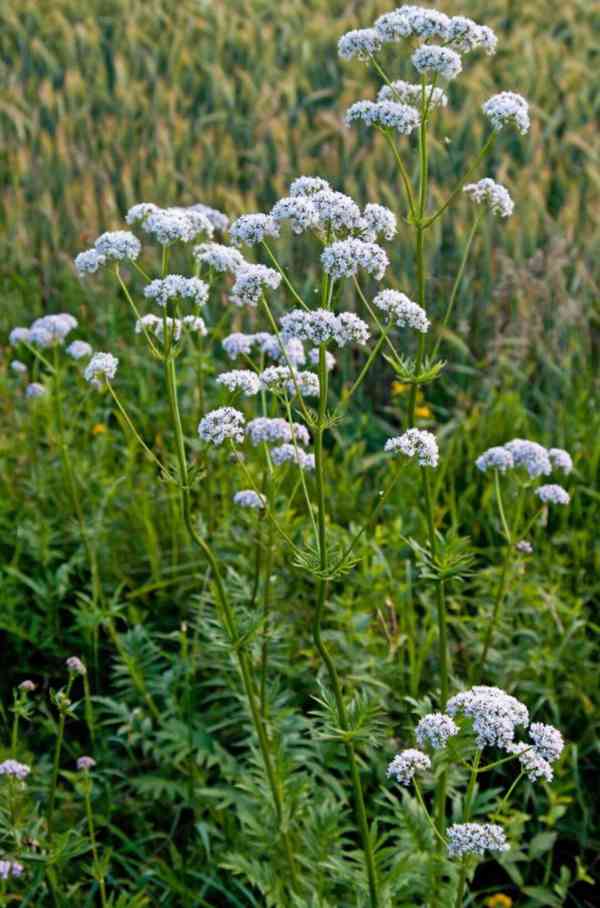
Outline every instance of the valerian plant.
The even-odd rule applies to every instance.
[[[518,438],[486,451],[476,462],[482,473],[492,472],[505,554],[492,613],[486,620],[466,691],[451,666],[446,601],[449,587],[466,582],[477,566],[469,542],[440,527],[436,508],[437,476],[444,457],[444,437],[418,425],[417,401],[444,375],[445,361],[440,357],[477,230],[485,217],[509,218],[515,210],[508,190],[487,175],[474,182],[492,149],[510,128],[525,136],[530,125],[527,101],[506,90],[480,104],[490,132],[437,209],[431,204],[430,173],[436,163],[434,136],[442,134],[447,82],[458,80],[472,53],[494,54],[498,40],[491,29],[462,16],[451,17],[428,8],[404,6],[339,39],[339,57],[369,66],[383,81],[376,97],[356,100],[344,115],[348,126],[377,130],[393,156],[402,202],[396,213],[375,200],[362,206],[320,176],[298,176],[269,212],[245,213],[233,221],[206,205],[164,208],[152,203],[137,203],[126,215],[127,228],[106,232],[74,260],[81,277],[110,271],[133,316],[132,328],[160,373],[169,424],[168,442],[159,448],[145,437],[119,384],[119,369],[128,352],[93,351],[87,341],[74,340],[64,352],[75,362],[86,360],[83,379],[107,398],[155,471],[158,482],[177,498],[179,520],[205,566],[197,587],[214,608],[218,643],[240,682],[239,721],[251,727],[250,778],[269,800],[263,823],[270,839],[243,862],[227,859],[224,866],[245,876],[273,905],[337,904],[340,897],[378,908],[409,898],[462,908],[478,857],[509,854],[510,842],[503,826],[518,782],[550,782],[564,743],[557,728],[530,720],[527,707],[504,689],[482,686],[515,552],[528,552],[528,534],[551,504],[568,505],[570,496],[560,485],[533,485],[539,476],[572,469],[569,453]],[[438,710],[422,716],[415,730],[416,743],[395,756],[387,775],[414,791],[419,816],[425,820],[426,880],[408,884],[395,863],[387,800],[367,803],[365,776],[382,762],[374,747],[389,736],[382,710],[367,692],[358,696],[343,675],[328,625],[339,585],[351,586],[366,538],[380,518],[403,471],[413,471],[421,487],[424,539],[405,539],[417,561],[419,581],[434,590],[437,629],[437,675],[431,686]],[[336,489],[330,478],[339,425],[350,419],[358,390],[381,359],[408,390],[405,412],[396,412],[397,430],[379,452],[389,465],[385,485],[353,532],[336,524]],[[269,695],[270,685],[281,683],[278,661],[273,659],[273,578],[275,557],[285,558],[313,591],[311,633],[320,664],[313,687],[317,718],[307,725],[312,755],[333,754],[341,771],[301,766],[301,748],[286,749],[286,716]],[[166,719],[115,622],[119,615],[103,601],[94,544],[85,521],[65,429],[61,381],[65,340],[78,323],[63,313],[13,330],[10,342],[39,363],[39,379],[26,387],[30,399],[51,397],[65,475],[89,561],[95,607],[156,729]],[[85,668],[72,661],[67,688],[53,695],[58,721],[43,822],[48,890],[59,904],[61,859],[56,853],[56,802],[66,721],[72,715],[71,688],[78,674],[85,682],[83,712],[92,744],[97,731]],[[427,239],[462,197],[473,206],[472,225],[442,317],[434,320]],[[91,877],[103,907],[111,903],[110,858],[98,838],[93,809],[95,757],[79,757],[77,788],[83,798],[82,839],[91,856]],[[250,596],[240,603],[234,572],[216,539],[223,530],[224,497],[232,501],[252,533]],[[308,844],[330,788],[336,787],[339,852],[329,858],[327,883],[308,856]],[[202,400],[210,399],[193,426],[179,363],[220,362],[224,353],[232,367],[213,378],[201,371]],[[392,273],[387,250],[400,229],[414,236],[415,287]],[[297,259],[319,270],[311,295],[277,247],[285,231],[302,247]],[[495,787],[483,798],[480,780],[502,766],[501,775],[516,765],[520,771],[502,798]],[[26,778],[8,764],[6,801],[9,815]],[[16,838],[4,879],[21,877],[24,861]],[[339,358],[358,364],[351,383],[337,382]],[[15,722],[27,716],[27,702],[20,693],[14,704]],[[502,485],[513,480],[509,514]],[[29,368],[18,359],[12,369],[20,376]],[[528,741],[516,741],[516,729],[528,729]],[[415,83],[395,77],[409,67]],[[172,271],[173,263],[186,262],[187,274]],[[261,838],[255,821],[247,821],[255,841]],[[502,752],[485,763],[488,748]],[[122,717],[133,736],[133,716]],[[343,857],[361,876],[342,868]],[[194,805],[193,774],[189,802]]]

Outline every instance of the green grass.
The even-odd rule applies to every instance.
[[[3,95],[0,101],[0,346],[0,628],[5,656],[2,684],[7,757],[12,687],[28,676],[39,682],[35,726],[24,721],[21,758],[36,765],[22,822],[32,824],[45,795],[56,723],[46,692],[65,683],[65,657],[80,653],[90,667],[96,720],[94,809],[101,846],[112,849],[109,890],[122,893],[120,906],[265,906],[273,820],[235,669],[218,624],[206,573],[181,524],[175,490],[161,480],[124,431],[110,399],[89,392],[74,368],[68,377],[68,432],[85,523],[103,592],[94,600],[87,553],[67,486],[50,402],[29,406],[9,366],[8,330],[50,310],[77,315],[91,344],[121,357],[118,386],[148,444],[171,463],[172,444],[159,368],[134,338],[125,300],[107,279],[76,281],[70,260],[104,229],[121,227],[124,210],[139,200],[175,205],[203,201],[235,213],[267,209],[298,173],[321,174],[362,202],[378,201],[397,210],[400,188],[382,141],[343,127],[342,112],[355,98],[373,95],[377,82],[361,64],[341,64],[334,51],[338,36],[391,5],[313,0],[93,2],[26,0],[0,11]],[[453,687],[469,676],[498,577],[499,530],[490,485],[473,466],[480,451],[516,435],[567,448],[575,459],[570,508],[534,531],[534,556],[516,567],[488,667],[488,682],[515,691],[537,719],[558,725],[569,743],[552,786],[523,786],[510,831],[524,843],[510,865],[485,864],[476,876],[477,906],[492,892],[507,892],[519,908],[561,905],[586,908],[597,898],[590,882],[600,843],[597,812],[598,732],[599,465],[597,256],[594,61],[591,3],[473,2],[437,6],[485,21],[498,32],[502,47],[495,59],[471,59],[452,89],[446,142],[434,147],[432,205],[443,199],[484,129],[477,106],[494,91],[513,88],[530,98],[533,122],[531,136],[501,138],[488,171],[509,186],[517,211],[507,223],[489,222],[476,241],[444,353],[451,363],[426,396],[445,457],[436,477],[436,525],[471,540],[478,572],[448,594]],[[374,530],[364,538],[352,576],[333,585],[325,622],[348,695],[360,691],[382,707],[386,721],[379,748],[362,748],[370,815],[377,816],[391,854],[381,857],[418,890],[425,868],[419,858],[430,834],[411,797],[392,797],[383,780],[387,762],[436,693],[438,663],[433,591],[419,581],[407,536],[423,541],[426,534],[416,473],[405,471]],[[282,738],[280,771],[299,822],[298,845],[307,868],[329,880],[320,908],[355,906],[362,886],[344,785],[348,770],[340,746],[319,737],[323,720],[314,714],[318,660],[310,632],[315,587],[277,547],[268,696]],[[382,441],[397,428],[406,398],[392,393],[393,371],[382,364],[369,378],[353,413],[330,436],[331,531],[342,539],[359,527],[389,469],[381,456]],[[223,457],[214,455],[207,480],[194,488],[194,503],[224,564],[236,608],[250,622],[256,525],[229,505],[240,480]],[[58,803],[61,835],[59,859],[67,904],[93,905],[89,855],[77,856],[84,808],[71,772],[76,757],[93,749],[81,706],[68,726]],[[430,312],[442,313],[470,222],[468,204],[461,200],[450,220],[429,239]],[[184,429],[191,440],[202,411],[223,402],[210,378],[224,366],[216,342],[206,355],[192,354],[182,365]],[[408,231],[402,229],[391,250],[393,285],[410,293],[415,275]],[[315,272],[290,243],[283,254],[310,290]],[[349,353],[341,357],[337,388],[351,380],[357,364]],[[303,536],[298,501],[282,515],[290,532]],[[30,905],[40,905],[34,862],[29,865]],[[414,904],[411,888],[397,895],[394,907]],[[8,818],[1,816],[2,849],[9,848]],[[158,705],[163,722],[151,721],[148,698]],[[286,877],[275,854],[275,877]],[[258,673],[258,643],[250,649]]]

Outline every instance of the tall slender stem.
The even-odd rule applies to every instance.
[[[313,638],[317,649],[326,667],[334,694],[340,727],[346,733],[349,729],[349,725],[338,674],[334,661],[321,637],[321,626],[326,597],[327,582],[324,578],[327,572],[328,560],[326,545],[326,523],[323,440],[328,388],[328,375],[326,365],[326,347],[322,343],[319,347],[319,373],[320,391],[318,421],[315,434],[315,468],[317,491],[320,567],[323,576],[318,582],[317,604],[313,625]],[[377,876],[359,769],[353,744],[347,739],[345,746],[351,772],[357,821],[364,851],[367,880],[371,908],[378,908]]]
[[[477,750],[473,760],[470,777],[464,803],[463,814],[463,822],[466,823],[470,821],[474,790],[478,772],[478,768],[481,757],[481,750]],[[466,878],[466,861],[463,859],[460,872],[457,890],[457,895],[455,903],[455,908],[462,908],[463,903]]]
[[[461,191],[464,185],[477,168],[479,164],[490,151],[493,147],[496,136],[496,131],[491,132],[479,153],[463,175],[443,205],[430,217],[422,224],[426,228],[430,227],[445,211]]]
[[[432,360],[436,357],[443,338],[443,333],[448,324],[453,311],[456,299],[469,255],[473,240],[481,219],[481,213],[476,218],[471,229],[466,243],[461,261],[453,286],[444,317],[437,330],[437,337],[432,350]]]
[[[98,857],[98,853],[93,815],[91,803],[91,780],[87,776],[84,781],[84,795],[87,821],[90,840],[95,868],[99,873],[98,879],[101,899],[102,908],[106,908],[107,904],[105,879],[103,871],[100,871]]]

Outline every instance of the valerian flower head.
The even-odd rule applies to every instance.
[[[533,747],[521,742],[508,745],[507,752],[517,755],[522,768],[522,771],[526,773],[529,779],[534,782],[538,779],[542,778],[549,782],[553,779],[553,771],[548,761],[543,758]]]
[[[316,347],[310,350],[308,355],[310,363],[315,366],[318,366],[320,361],[320,349]],[[326,368],[328,372],[333,370],[336,365],[336,357],[328,351],[325,351],[325,358]]]
[[[364,269],[378,280],[382,278],[389,263],[387,254],[379,245],[354,238],[334,242],[325,248],[321,256],[321,260],[324,270],[335,279],[355,276],[360,268]]]
[[[12,329],[9,335],[9,342],[11,346],[16,346],[20,343],[29,343],[29,328],[19,326]]]
[[[90,357],[93,352],[91,345],[85,341],[75,340],[66,348],[66,353],[71,357],[76,360]]]
[[[410,135],[420,124],[420,114],[416,108],[399,102],[395,100],[381,100],[377,101],[361,100],[351,105],[346,112],[345,121],[348,126],[357,121],[361,121],[370,126],[376,126],[382,129],[392,129],[403,135]]]
[[[483,49],[488,56],[495,54],[497,47],[497,37],[491,28],[479,25],[470,18],[462,16],[454,16],[449,21],[445,36],[447,42],[456,50],[463,54],[479,48]]]
[[[242,413],[233,407],[223,407],[209,412],[200,422],[198,428],[198,434],[203,441],[220,447],[227,439],[239,444],[243,443],[245,435],[245,419]]]
[[[13,372],[17,374],[23,374],[27,373],[27,366],[22,362],[18,360],[11,360],[10,367]]]
[[[56,314],[44,316],[35,320],[32,324],[29,330],[29,342],[41,347],[46,347],[55,344],[62,344],[68,334],[78,326],[77,319],[67,313]]]
[[[387,776],[393,778],[400,784],[407,786],[411,783],[416,773],[425,771],[431,768],[431,760],[426,754],[414,748],[410,748],[403,751],[395,756],[387,769]]]
[[[291,336],[284,339],[272,334],[266,332],[255,335],[255,340],[261,353],[277,361],[282,361],[289,365],[296,367],[304,365],[306,361],[306,357],[303,344],[299,338]]]
[[[287,443],[278,447],[272,448],[270,453],[273,464],[278,466],[288,462],[295,464],[305,471],[311,471],[315,469],[315,459],[314,454],[308,454],[294,444]]]
[[[30,773],[32,769],[27,765],[19,762],[13,759],[8,759],[0,763],[0,776],[6,776],[15,778],[21,781],[25,780]]]
[[[153,334],[162,341],[164,336],[165,325],[170,342],[176,342],[180,340],[182,329],[182,320],[169,317],[164,318],[153,314],[146,314],[136,321],[135,326],[135,333],[140,334],[144,332],[149,332]]]
[[[281,285],[281,275],[273,269],[260,265],[248,265],[237,272],[235,282],[229,297],[230,301],[237,306],[245,306],[256,307],[266,286],[276,290]]]
[[[300,176],[293,181],[290,186],[289,191],[290,196],[303,196],[310,197],[318,192],[327,191],[331,191],[331,187],[327,180],[319,177],[305,176]]]
[[[505,91],[493,96],[482,105],[483,112],[487,116],[495,130],[500,130],[506,125],[514,125],[522,135],[529,131],[530,123],[527,101],[519,94]]]
[[[464,185],[463,191],[472,198],[472,200],[478,204],[486,204],[492,213],[505,218],[511,215],[514,209],[514,203],[507,189],[500,184],[489,178],[485,178],[475,183]]]
[[[422,747],[428,744],[435,750],[445,747],[450,737],[457,735],[459,732],[459,728],[450,716],[440,712],[436,712],[425,716],[420,720],[416,727],[415,733],[418,744]]]
[[[389,241],[393,239],[397,231],[397,220],[395,214],[387,207],[377,204],[370,204],[365,205],[362,217],[362,221],[361,234],[363,239],[372,242],[377,240],[381,234],[385,239]]]
[[[394,320],[399,327],[409,327],[421,333],[426,333],[431,325],[424,309],[412,301],[404,294],[398,291],[388,289],[379,292],[373,299],[373,303],[380,311],[384,312],[389,320]]]
[[[319,228],[323,231],[331,230],[337,235],[360,228],[362,222],[360,209],[353,199],[343,193],[329,189],[320,191],[310,196],[310,201],[317,211],[319,220]]]
[[[213,225],[207,217],[199,211],[195,211],[189,208],[173,207],[165,209],[159,209],[149,214],[141,223],[141,229],[162,246],[169,246],[176,242],[188,243],[193,241],[201,234],[211,238],[214,231]]]
[[[349,59],[358,58],[359,60],[366,61],[380,50],[382,45],[382,40],[380,35],[375,28],[365,28],[367,29],[352,30],[343,35],[338,42],[338,54],[343,59]]]
[[[366,345],[370,332],[367,324],[355,314],[351,312],[343,312],[336,316],[335,340],[339,347],[343,347],[350,344]]]
[[[529,555],[533,553],[533,546],[529,541],[525,540],[520,540],[516,545],[517,551],[523,554]]]
[[[206,324],[200,316],[188,315],[181,319],[182,326],[190,332],[196,333],[202,336],[206,336],[208,334]]]
[[[66,665],[69,673],[73,674],[82,675],[82,676],[87,674],[87,670],[86,667],[80,658],[75,656],[70,656],[66,661]]]
[[[198,212],[206,218],[215,230],[222,232],[226,231],[229,225],[229,217],[219,210],[201,203],[196,203],[188,207],[191,212]]]
[[[96,762],[93,757],[87,756],[82,756],[77,759],[76,763],[77,769],[81,772],[87,772],[96,766]]]
[[[233,274],[245,267],[249,264],[238,250],[229,246],[213,242],[198,245],[193,248],[193,255],[196,261],[220,272],[229,272]]]
[[[112,259],[117,261],[128,260],[135,261],[139,256],[141,249],[141,244],[137,237],[132,233],[128,231],[113,231],[104,233],[97,238],[94,245],[96,252],[107,259]]]
[[[423,97],[423,85],[416,83],[412,83],[402,80],[397,80],[388,85],[383,85],[377,95],[377,101],[386,101],[390,100],[413,105],[420,105]],[[426,103],[430,109],[448,106],[448,95],[440,88],[428,83],[424,86]]]
[[[278,223],[288,221],[294,234],[301,234],[320,225],[320,217],[318,211],[311,199],[301,195],[282,198],[276,203],[271,212],[271,217]]]
[[[535,492],[536,496],[545,504],[556,504],[565,506],[570,503],[570,496],[566,490],[561,486],[557,484],[546,484],[537,488]]]
[[[259,213],[243,215],[231,224],[229,231],[232,242],[237,246],[244,244],[250,246],[255,245],[263,241],[265,237],[271,236],[276,238],[279,234],[279,226],[272,216]]]
[[[420,74],[435,74],[449,81],[455,78],[462,70],[462,62],[459,54],[447,47],[424,44],[415,50],[411,58],[412,63]]]
[[[291,443],[306,445],[311,441],[308,431],[304,425],[297,423],[290,423],[281,418],[256,417],[247,424],[247,433],[252,444],[256,446],[262,443],[271,444]]]
[[[299,371],[294,373],[287,385],[287,389],[290,396],[299,395],[303,397],[319,397],[320,393],[320,385],[318,375],[310,371]]]
[[[30,399],[40,398],[47,394],[47,388],[43,385],[37,382],[33,382],[28,384],[25,390],[26,397]]]
[[[153,203],[138,203],[131,207],[128,211],[125,218],[127,224],[132,225],[141,223],[150,215],[161,211],[160,207]]]
[[[404,5],[399,8],[381,16],[375,21],[375,27],[384,42],[396,42],[406,38],[415,37],[425,38],[436,37],[445,39],[450,20],[447,15],[432,9],[410,5]]]
[[[482,748],[487,745],[506,748],[513,742],[516,726],[528,726],[529,716],[526,706],[500,688],[485,686],[475,686],[470,690],[457,694],[448,701],[447,710],[452,717],[461,712],[472,719],[478,748]]]
[[[254,334],[246,334],[239,332],[234,332],[223,339],[222,346],[229,358],[234,359],[241,355],[247,356],[251,353],[256,337]]]
[[[216,380],[217,384],[224,386],[231,392],[238,391],[242,392],[246,396],[254,396],[260,392],[261,384],[258,375],[254,372],[250,370],[234,370],[217,375]]]
[[[477,467],[480,471],[485,472],[490,469],[493,469],[503,473],[514,467],[514,461],[511,452],[502,446],[495,446],[488,449],[481,455],[475,461]]]
[[[532,723],[529,727],[529,736],[534,743],[535,749],[539,755],[550,763],[556,761],[560,756],[564,748],[564,741],[560,731],[553,726],[541,723]]]
[[[504,445],[505,449],[509,451],[513,458],[515,467],[525,469],[531,478],[535,478],[541,475],[549,475],[552,471],[552,467],[548,453],[542,445],[523,439],[517,438],[512,440]]]
[[[566,450],[558,448],[549,448],[548,454],[553,470],[559,470],[568,475],[573,470],[573,462],[571,456]]]
[[[449,827],[447,831],[449,857],[463,857],[467,855],[484,855],[485,850],[502,853],[509,849],[503,829],[499,825],[493,824],[467,823],[463,824],[455,824]]]
[[[208,298],[209,288],[205,282],[195,277],[186,277],[176,274],[170,274],[163,278],[154,280],[144,288],[144,294],[146,298],[152,300],[162,307],[166,306],[170,300],[177,299],[188,301],[197,306],[205,304]]]
[[[233,497],[233,502],[241,507],[259,510],[265,508],[266,502],[265,496],[252,490],[243,490],[235,493]]]
[[[37,686],[31,679],[26,679],[18,685],[19,689],[27,693],[33,692]]]
[[[89,249],[78,254],[75,258],[74,262],[76,270],[80,276],[97,272],[99,268],[105,264],[107,259],[105,255],[100,253],[95,249]]]
[[[93,355],[84,372],[85,379],[98,389],[102,388],[103,379],[111,381],[114,377],[118,366],[119,360],[110,353],[102,352],[98,352]]]
[[[16,861],[4,860],[0,860],[0,879],[5,881],[12,877],[13,878],[17,878],[21,876],[24,870],[23,865]]]
[[[386,441],[384,448],[386,452],[394,455],[399,453],[409,458],[416,457],[420,466],[436,468],[439,461],[439,452],[437,442],[434,435],[430,431],[411,428],[401,436],[391,438]]]

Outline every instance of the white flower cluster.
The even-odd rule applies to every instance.
[[[301,195],[297,195],[280,199],[275,205],[271,212],[271,216],[275,222],[280,223],[288,220],[294,233],[299,234],[317,227],[320,220],[318,210],[309,198]]]
[[[409,327],[421,333],[427,333],[431,324],[424,309],[412,301],[404,294],[398,291],[388,289],[379,292],[373,299],[373,304],[381,311],[385,313],[390,320],[394,320],[399,327]]]
[[[71,343],[66,349],[66,353],[71,357],[76,360],[90,357],[93,352],[91,345],[85,341],[77,340]]]
[[[507,189],[500,184],[489,178],[485,178],[475,183],[464,185],[463,191],[468,195],[478,204],[486,203],[491,212],[502,217],[508,217],[513,213],[514,207],[514,203]]]
[[[116,373],[119,361],[116,357],[109,353],[103,352],[98,352],[93,355],[84,372],[85,379],[95,387],[99,389],[103,386],[102,377],[106,380],[112,380]]]
[[[529,555],[533,553],[533,547],[529,541],[525,540],[520,540],[515,547],[517,551],[523,554]]]
[[[33,399],[38,398],[43,396],[47,393],[47,389],[41,384],[37,382],[34,382],[27,385],[25,392],[27,398]]]
[[[410,748],[403,751],[395,756],[387,769],[387,773],[388,777],[392,777],[400,784],[407,786],[411,783],[416,773],[425,771],[431,768],[431,760],[426,754],[414,748]]]
[[[253,490],[242,490],[235,493],[233,497],[233,502],[241,507],[260,510],[265,508],[266,503],[266,499],[264,495],[258,493]]]
[[[468,17],[460,16],[450,18],[444,37],[446,41],[452,45],[454,49],[462,53],[466,53],[481,47],[488,55],[492,55],[496,52],[497,44],[497,38],[492,29],[487,26],[481,26]]]
[[[381,234],[388,241],[392,240],[396,234],[397,230],[397,219],[393,212],[388,208],[379,204],[370,203],[365,206],[362,217],[361,235],[362,239],[371,242],[376,241]]]
[[[87,674],[87,669],[84,663],[79,657],[75,656],[71,656],[67,658],[65,663],[69,672],[73,674],[83,676]]]
[[[565,450],[557,448],[546,449],[540,444],[523,439],[517,438],[508,442],[503,446],[497,446],[487,450],[477,458],[476,465],[483,472],[489,469],[497,469],[502,472],[514,468],[520,468],[525,469],[531,478],[547,475],[558,469],[568,475],[574,466],[571,457]]]
[[[281,418],[256,417],[247,424],[247,434],[252,444],[256,446],[262,443],[271,444],[291,443],[309,445],[310,437],[308,431],[304,425],[297,423],[290,423]]]
[[[135,206],[129,211],[126,219],[128,224],[139,223],[141,229],[161,245],[166,246],[178,242],[188,243],[194,241],[201,233],[211,239],[215,230],[210,218],[197,206],[187,207],[171,207],[164,209],[145,203]]]
[[[395,100],[360,100],[351,105],[346,112],[345,121],[348,126],[357,121],[361,121],[370,126],[376,126],[382,129],[396,130],[400,135],[410,135],[420,124],[420,114],[416,108]]]
[[[573,462],[571,457],[566,450],[558,448],[550,448],[548,451],[548,455],[551,463],[554,470],[559,470],[567,475],[573,470]]]
[[[32,769],[29,766],[21,763],[13,759],[8,759],[0,763],[0,776],[8,776],[22,781],[27,778]]]
[[[231,407],[223,407],[209,412],[200,422],[198,426],[198,433],[201,439],[207,443],[220,447],[227,439],[240,444],[244,441],[245,418],[241,412]]]
[[[541,723],[532,723],[529,727],[529,735],[533,742],[537,753],[546,760],[551,763],[559,758],[564,748],[564,741],[560,731],[553,726]]]
[[[0,860],[0,879],[5,881],[12,877],[16,878],[22,875],[24,868],[19,862],[6,860]]]
[[[237,246],[244,244],[250,246],[255,245],[263,241],[265,237],[271,236],[275,237],[279,235],[279,226],[272,216],[259,213],[243,215],[231,224],[229,231],[232,242]]]
[[[229,246],[213,242],[198,245],[193,248],[193,255],[196,261],[220,272],[229,272],[233,274],[249,264],[238,250]]]
[[[62,344],[69,333],[77,327],[78,323],[74,317],[67,313],[60,313],[58,314],[44,316],[35,320],[27,331],[27,336],[21,338],[32,344],[44,348],[57,344]]]
[[[302,470],[311,471],[315,469],[315,456],[311,453],[307,453],[293,444],[286,443],[278,447],[272,448],[270,453],[273,464],[279,466],[285,463],[293,463],[300,467]]]
[[[423,97],[423,85],[416,83],[412,83],[402,80],[397,80],[388,85],[382,86],[377,95],[377,101],[386,101],[390,100],[413,105],[420,105]],[[431,109],[448,106],[448,96],[442,89],[431,84],[424,85],[426,105]]]
[[[514,467],[514,462],[512,454],[504,447],[498,445],[488,449],[481,455],[475,461],[477,467],[480,471],[484,472],[490,469],[494,469],[503,473]]]
[[[312,365],[318,366],[320,361],[320,348],[313,348],[308,352],[309,360]],[[325,351],[325,359],[326,369],[328,372],[335,368],[336,364],[336,358],[329,351]]]
[[[10,331],[9,338],[9,342],[11,346],[16,346],[20,343],[29,343],[29,329],[21,326],[17,326]]]
[[[367,324],[353,313],[348,312],[337,315],[327,310],[321,309],[309,311],[296,309],[281,318],[282,333],[284,338],[296,337],[302,340],[307,340],[315,344],[327,343],[333,341],[341,347],[351,343],[365,344],[369,336],[369,330]]]
[[[16,374],[27,374],[27,366],[22,362],[18,360],[12,360],[10,364],[11,370]]]
[[[291,369],[287,366],[270,366],[259,374],[261,388],[275,393],[285,391],[291,396],[298,394],[308,397],[318,397],[320,393],[319,378],[315,373],[307,371],[298,371]]]
[[[453,857],[463,857],[467,855],[484,855],[485,850],[502,853],[509,849],[503,829],[498,825],[492,824],[466,823],[464,824],[454,824],[447,829],[448,847],[448,856]]]
[[[306,364],[306,356],[303,345],[300,339],[295,337],[284,338],[267,332],[260,332],[253,337],[261,353],[277,361],[283,360],[287,364],[295,367]]]
[[[338,51],[341,58],[350,59],[356,57],[363,60],[367,60],[381,49],[382,44],[414,38],[425,40],[435,38],[463,53],[479,48],[483,49],[488,55],[495,54],[498,39],[489,27],[479,25],[471,19],[461,16],[450,17],[436,10],[412,5],[403,5],[397,9],[379,16],[375,22],[374,27],[350,32],[343,36],[338,43]]]
[[[334,242],[325,248],[321,256],[321,261],[325,271],[335,279],[354,276],[360,268],[364,269],[378,280],[382,278],[389,263],[386,252],[377,244],[353,238]]]
[[[399,453],[409,458],[416,457],[420,466],[436,468],[439,461],[439,452],[437,442],[434,435],[428,431],[411,428],[401,436],[391,438],[386,441],[384,448],[386,452],[394,455]]]
[[[561,486],[557,484],[547,484],[541,486],[536,489],[535,493],[540,500],[541,501],[546,504],[557,504],[565,506],[570,503],[570,496],[566,490]]]
[[[215,230],[222,232],[226,231],[229,225],[229,219],[224,213],[219,210],[206,205],[202,203],[196,203],[188,207],[191,212],[198,212],[205,216]]]
[[[75,267],[79,275],[83,277],[86,274],[97,272],[98,268],[106,263],[106,256],[100,253],[95,249],[90,249],[82,252],[76,256],[74,261]]]
[[[449,81],[455,78],[462,70],[462,61],[458,53],[449,48],[436,45],[423,44],[413,52],[411,59],[412,63],[420,74],[434,74]]]
[[[144,288],[144,294],[146,298],[152,300],[161,306],[166,306],[170,300],[177,299],[189,301],[194,305],[200,306],[205,304],[208,298],[209,288],[205,282],[195,277],[186,277],[176,274],[170,274],[163,278],[154,280]]]
[[[380,35],[375,28],[368,28],[366,29],[352,30],[343,35],[338,42],[338,52],[340,57],[344,59],[352,59],[356,57],[361,60],[367,60],[381,49],[383,41]]]
[[[224,386],[231,392],[239,391],[246,396],[254,396],[260,392],[261,384],[258,374],[250,370],[232,370],[218,375],[216,380],[217,384]]]
[[[450,716],[440,712],[436,712],[427,715],[422,718],[417,725],[415,731],[416,739],[419,745],[423,747],[427,744],[436,750],[445,747],[449,739],[459,733],[459,728]]]
[[[320,177],[304,176],[300,176],[293,181],[289,188],[289,192],[290,196],[311,196],[319,192],[324,191],[331,190],[331,187],[327,180]]]
[[[354,200],[343,193],[329,189],[320,191],[310,196],[310,201],[317,211],[319,219],[319,228],[325,232],[329,229],[338,234],[343,231],[349,231],[362,228],[362,219],[360,209]]]
[[[97,254],[105,259],[113,259],[118,261],[125,260],[136,260],[141,250],[141,243],[134,234],[128,231],[113,231],[106,232],[96,239],[94,246]]]
[[[152,314],[146,314],[140,319],[136,321],[135,328],[136,335],[142,333],[144,330],[153,333],[159,340],[163,341],[165,324],[166,322],[167,334],[171,342],[178,342],[184,329],[198,334],[202,336],[207,336],[207,331],[206,324],[202,318],[191,315],[186,316],[182,319],[174,319],[170,317],[163,318]]]
[[[275,270],[263,265],[257,265],[247,265],[236,273],[236,280],[229,295],[229,299],[234,305],[256,307],[266,286],[276,290],[281,285],[281,275]]]
[[[517,756],[523,770],[527,775],[530,780],[534,782],[541,778],[549,782],[553,780],[553,771],[550,763],[546,760],[532,747],[522,742],[510,744],[507,748],[508,752]]]
[[[394,42],[413,37],[426,38],[437,37],[445,40],[450,20],[448,16],[435,10],[411,5],[404,5],[399,8],[381,16],[375,21],[375,28],[383,41]]]
[[[478,748],[482,748],[487,745],[506,748],[513,743],[516,726],[528,726],[529,716],[526,706],[514,697],[497,687],[475,686],[470,690],[457,694],[448,701],[447,710],[452,717],[461,712],[472,719]]]
[[[482,106],[483,111],[490,121],[495,130],[500,130],[506,125],[514,125],[521,134],[526,134],[530,126],[530,122],[527,102],[520,94],[504,91],[488,99]]]

